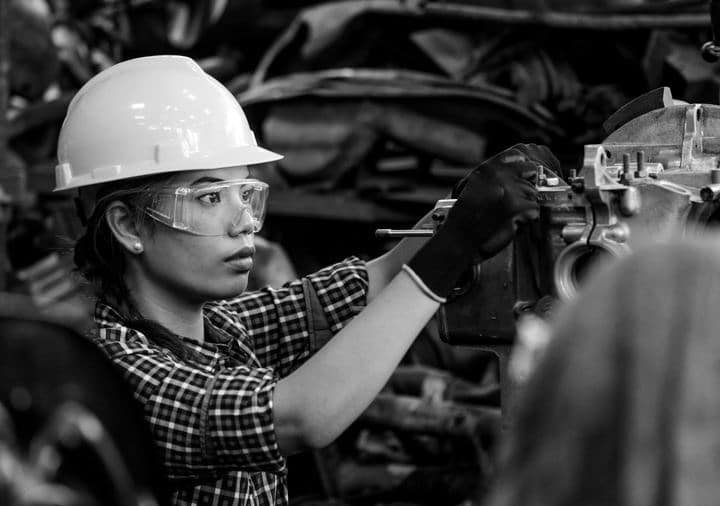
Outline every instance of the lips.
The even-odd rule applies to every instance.
[[[249,271],[253,264],[252,257],[256,251],[253,247],[244,247],[234,253],[225,259],[225,262],[231,265],[235,269],[241,271]]]
[[[251,257],[255,254],[255,248],[250,246],[242,248],[231,255],[224,260],[227,261],[232,261],[246,258]]]

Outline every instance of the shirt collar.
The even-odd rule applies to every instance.
[[[124,319],[116,309],[103,301],[97,301],[95,308],[95,320],[111,324],[119,324],[124,325]],[[218,344],[227,344],[233,339],[230,335],[213,325],[207,315],[204,316],[205,340],[206,342]],[[192,342],[197,345],[197,341],[182,336],[179,336],[182,340]]]

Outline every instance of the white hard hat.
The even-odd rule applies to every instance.
[[[278,160],[283,156],[258,147],[245,115],[235,97],[218,81],[206,73],[192,59],[182,56],[162,55],[132,59],[117,64],[97,74],[81,88],[70,103],[58,140],[58,164],[56,168],[56,191],[82,187],[134,177],[189,170],[208,169],[263,163]]]

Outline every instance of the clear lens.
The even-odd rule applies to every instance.
[[[160,191],[146,211],[153,218],[171,227],[197,235],[212,236],[226,235],[231,230],[244,226],[244,222],[250,220],[254,231],[259,231],[263,224],[268,193],[268,184],[256,180],[244,179],[207,184],[195,187],[180,187]]]

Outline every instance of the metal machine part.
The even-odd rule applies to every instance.
[[[170,504],[169,489],[148,429],[142,420],[142,408],[133,397],[122,377],[112,364],[88,338],[62,325],[48,321],[7,315],[0,309],[0,451],[0,504],[10,506],[158,506]]]
[[[641,114],[620,126],[601,143],[585,146],[583,167],[565,180],[545,177],[541,168],[538,177],[540,216],[538,222],[521,226],[512,245],[495,257],[473,265],[448,302],[442,306],[437,315],[441,337],[452,344],[490,345],[513,342],[518,308],[526,310],[547,296],[562,299],[572,298],[589,272],[607,260],[630,253],[634,245],[663,238],[701,232],[716,223],[720,199],[720,106],[704,104],[684,104],[668,106]],[[453,201],[440,200],[433,215],[435,227],[441,226],[442,216]],[[378,231],[387,236],[427,235],[432,232],[426,228],[414,231]]]
[[[110,488],[109,492],[118,506],[155,506],[159,503],[147,491],[136,491],[134,482],[124,465],[122,457],[105,428],[95,415],[79,404],[67,403],[60,406],[47,423],[30,442],[28,453],[22,452],[16,439],[10,414],[0,402],[0,426],[2,430],[0,437],[0,496],[8,506],[34,505],[39,506],[93,506],[102,504],[101,499],[74,483],[65,483],[66,468],[78,452],[87,451],[91,453],[98,468],[107,479],[107,484]]]

